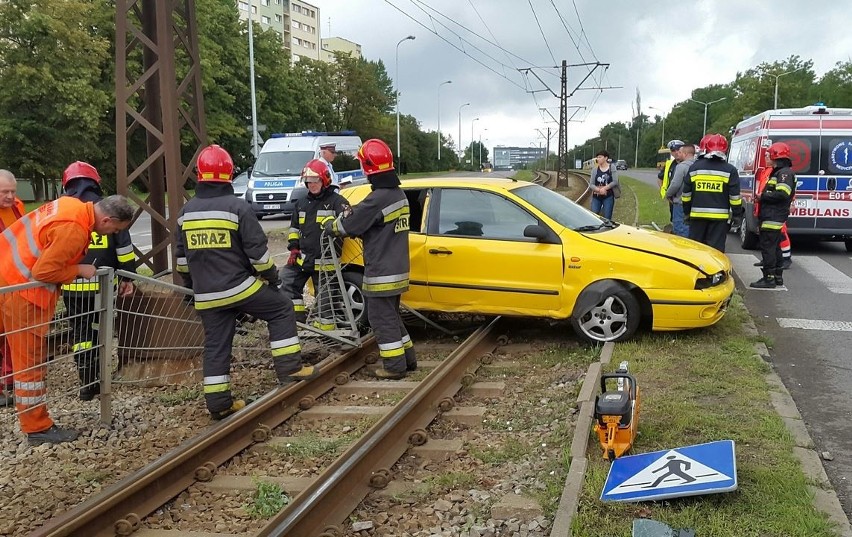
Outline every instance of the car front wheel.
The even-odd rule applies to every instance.
[[[593,284],[584,290],[580,295],[571,318],[572,325],[576,333],[587,342],[596,343],[625,340],[633,335],[640,324],[641,314],[639,302],[629,290],[621,283],[614,281],[604,281]]]

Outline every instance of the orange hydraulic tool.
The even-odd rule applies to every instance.
[[[601,394],[596,397],[594,414],[595,420],[594,428],[597,433],[603,452],[603,457],[610,461],[622,455],[631,449],[637,435],[640,407],[639,389],[635,379],[627,370],[627,362],[622,362],[619,368],[615,373],[603,374],[601,378]],[[614,389],[607,391],[607,381],[617,381]]]

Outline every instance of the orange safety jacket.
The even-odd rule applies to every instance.
[[[69,283],[78,275],[77,264],[84,257],[95,223],[93,203],[85,203],[70,197],[63,197],[44,205],[22,217],[0,234],[0,249],[4,254],[0,259],[0,279],[9,285],[40,281],[48,285],[21,291],[23,298],[41,308],[46,308],[57,300],[59,291],[58,284]]]
[[[20,199],[16,197],[13,205],[10,209],[15,221],[21,218],[25,213],[25,208],[24,203]],[[4,231],[7,227],[4,222],[2,217],[0,217],[0,232]]]
[[[755,177],[755,181],[753,199],[753,214],[756,218],[759,214],[759,202],[760,196],[764,189],[772,173],[773,168],[769,166],[765,166],[758,171]]]

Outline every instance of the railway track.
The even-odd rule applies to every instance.
[[[185,510],[187,503],[173,502],[176,497],[185,498],[227,474],[232,474],[248,459],[267,448],[275,453],[275,447],[294,440],[277,437],[277,431],[300,431],[299,421],[310,421],[328,411],[321,403],[334,401],[347,403],[359,384],[366,393],[377,394],[367,414],[376,417],[344,452],[317,471],[310,461],[301,468],[282,463],[280,450],[276,461],[263,463],[270,471],[263,479],[289,483],[287,488],[300,490],[285,508],[259,528],[250,528],[258,536],[286,535],[330,537],[344,535],[344,522],[369,492],[387,487],[392,480],[392,468],[410,447],[427,445],[430,439],[427,427],[438,417],[453,418],[458,391],[473,385],[477,368],[492,361],[495,348],[509,340],[500,333],[502,321],[498,318],[477,330],[418,382],[362,382],[354,380],[364,366],[378,359],[374,340],[365,341],[362,347],[323,362],[320,377],[308,383],[298,383],[272,391],[221,423],[74,508],[59,515],[31,534],[35,536],[73,536],[186,535],[146,529],[151,521],[155,525],[171,509]],[[202,535],[225,534],[232,526],[226,522],[221,524],[223,530]],[[355,412],[350,405],[337,405],[337,412]],[[388,405],[386,396],[393,393],[402,399]],[[340,431],[327,431],[341,437]]]

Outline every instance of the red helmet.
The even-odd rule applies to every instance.
[[[393,155],[390,148],[384,141],[377,139],[370,139],[363,143],[363,144],[357,153],[357,157],[361,164],[363,170],[367,176],[378,173],[387,171],[394,170]]]
[[[322,188],[327,188],[332,182],[331,174],[327,165],[322,161],[318,159],[313,159],[307,163],[301,173],[302,180],[307,181],[308,178],[320,178],[322,183]]]
[[[728,144],[726,138],[720,134],[710,134],[701,139],[701,146],[705,153],[719,153],[724,154],[728,148]]]
[[[63,189],[70,180],[78,178],[87,178],[92,180],[99,184],[102,182],[98,172],[94,166],[85,162],[77,161],[68,166],[63,172],[62,183]]]
[[[203,149],[199,154],[197,160],[197,180],[205,182],[231,182],[232,180],[234,166],[232,159],[228,152],[219,146],[214,144]]]
[[[776,142],[771,145],[768,149],[768,153],[769,159],[773,160],[777,160],[781,158],[791,159],[791,152],[790,148],[786,143],[780,142]]]

